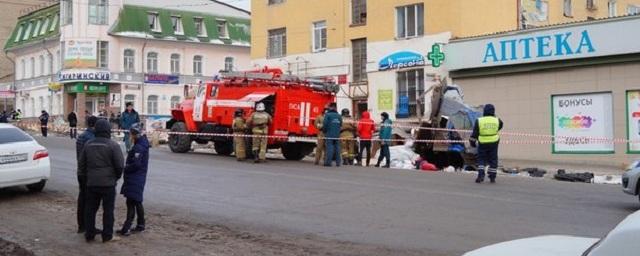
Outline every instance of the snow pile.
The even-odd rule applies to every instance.
[[[598,184],[604,184],[617,185],[621,185],[622,183],[622,179],[621,175],[596,175],[595,177],[594,175],[593,183]]]

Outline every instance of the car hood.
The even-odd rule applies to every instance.
[[[581,256],[585,251],[600,239],[595,238],[591,238],[567,236],[550,235],[516,240],[504,242],[488,246],[467,253],[462,256]]]

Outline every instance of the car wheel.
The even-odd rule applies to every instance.
[[[27,185],[27,189],[31,192],[40,192],[44,189],[46,182],[46,180],[43,180],[37,183]]]

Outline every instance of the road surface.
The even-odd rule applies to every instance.
[[[147,204],[182,218],[196,219],[207,223],[229,225],[264,232],[279,232],[295,235],[310,234],[329,239],[387,247],[454,255],[486,245],[512,239],[548,234],[563,234],[596,237],[603,236],[627,215],[640,208],[637,198],[624,195],[618,186],[568,183],[530,178],[500,177],[497,184],[475,184],[471,175],[447,173],[436,173],[356,167],[328,168],[315,166],[310,163],[272,160],[265,164],[239,163],[234,158],[202,153],[175,154],[163,147],[152,150],[145,200]],[[75,143],[68,138],[50,137],[37,139],[50,151],[54,175],[46,188],[71,193],[76,192]]]

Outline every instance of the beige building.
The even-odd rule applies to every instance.
[[[13,30],[13,25],[16,19],[20,16],[27,13],[31,9],[43,4],[47,4],[39,0],[9,0],[0,2],[0,25],[0,36],[0,44],[4,45],[7,39],[10,37]],[[12,59],[4,54],[0,55],[0,82],[12,82],[14,73]]]

